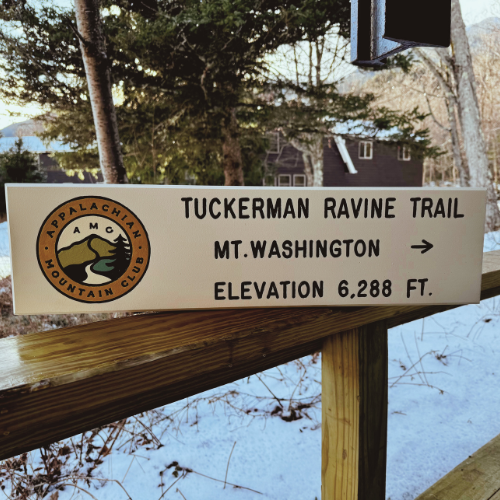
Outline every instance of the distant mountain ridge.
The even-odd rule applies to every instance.
[[[8,126],[0,130],[1,137],[22,137],[35,136],[43,131],[44,128],[42,122],[37,122],[33,120],[26,120],[26,121],[15,123]]]
[[[484,36],[493,33],[491,32],[496,32],[500,39],[500,18],[496,17],[490,17],[470,26],[466,29],[470,45],[472,50],[475,51],[480,50],[483,40]]]

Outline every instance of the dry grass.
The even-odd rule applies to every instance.
[[[0,338],[15,336],[42,331],[90,323],[113,318],[118,316],[111,314],[87,314],[53,315],[17,316],[13,316],[12,284],[10,276],[0,280]]]

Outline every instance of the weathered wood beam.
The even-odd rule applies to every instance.
[[[299,308],[193,311],[147,314],[0,340],[0,459],[5,458],[116,420],[193,395],[199,392],[231,382],[321,349],[323,339],[333,334],[383,320],[391,327],[457,306],[394,306],[385,307]],[[500,294],[500,251],[484,255],[482,299]]]
[[[415,500],[500,500],[500,434],[472,455],[419,496]]]

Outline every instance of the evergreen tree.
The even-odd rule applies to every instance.
[[[292,110],[294,106],[289,93],[279,91],[278,86],[290,87],[289,82],[278,81],[270,90],[269,56],[285,45],[292,46],[302,41],[314,42],[332,31],[344,40],[349,36],[350,2],[346,0],[144,0],[103,0],[103,28],[115,92],[121,101],[117,107],[117,118],[126,169],[131,182],[161,182],[182,183],[187,173],[195,174],[200,183],[215,184],[224,180],[226,184],[256,183],[259,177],[260,153],[265,147],[264,130],[283,119],[283,112]],[[64,166],[98,168],[89,98],[73,11],[44,5],[37,7],[27,2],[23,7],[2,11],[0,21],[0,97],[22,104],[35,101],[50,108],[52,113],[44,118],[48,126],[45,137],[62,139],[76,147],[79,152],[57,156]],[[327,103],[329,121],[344,121],[365,116],[370,105],[370,96],[342,95],[332,86],[328,91],[301,87],[304,102],[316,102],[307,127],[317,129],[323,119],[321,108]],[[385,110],[372,110],[375,127],[387,125]],[[407,127],[409,138],[414,137],[413,128]]]
[[[25,149],[22,138],[18,138],[13,146],[9,151],[0,154],[0,213],[6,213],[5,183],[37,183],[46,181],[44,174],[39,171],[36,156]]]
[[[131,256],[131,247],[129,242],[120,234],[114,241],[115,249],[109,252],[113,254],[114,259],[113,263],[113,270],[105,274],[113,280],[117,279],[124,273],[128,266],[130,262]]]

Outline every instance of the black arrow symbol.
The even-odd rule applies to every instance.
[[[422,241],[423,245],[412,245],[411,248],[420,249],[422,249],[421,255],[427,252],[433,248],[433,245],[424,239]]]

